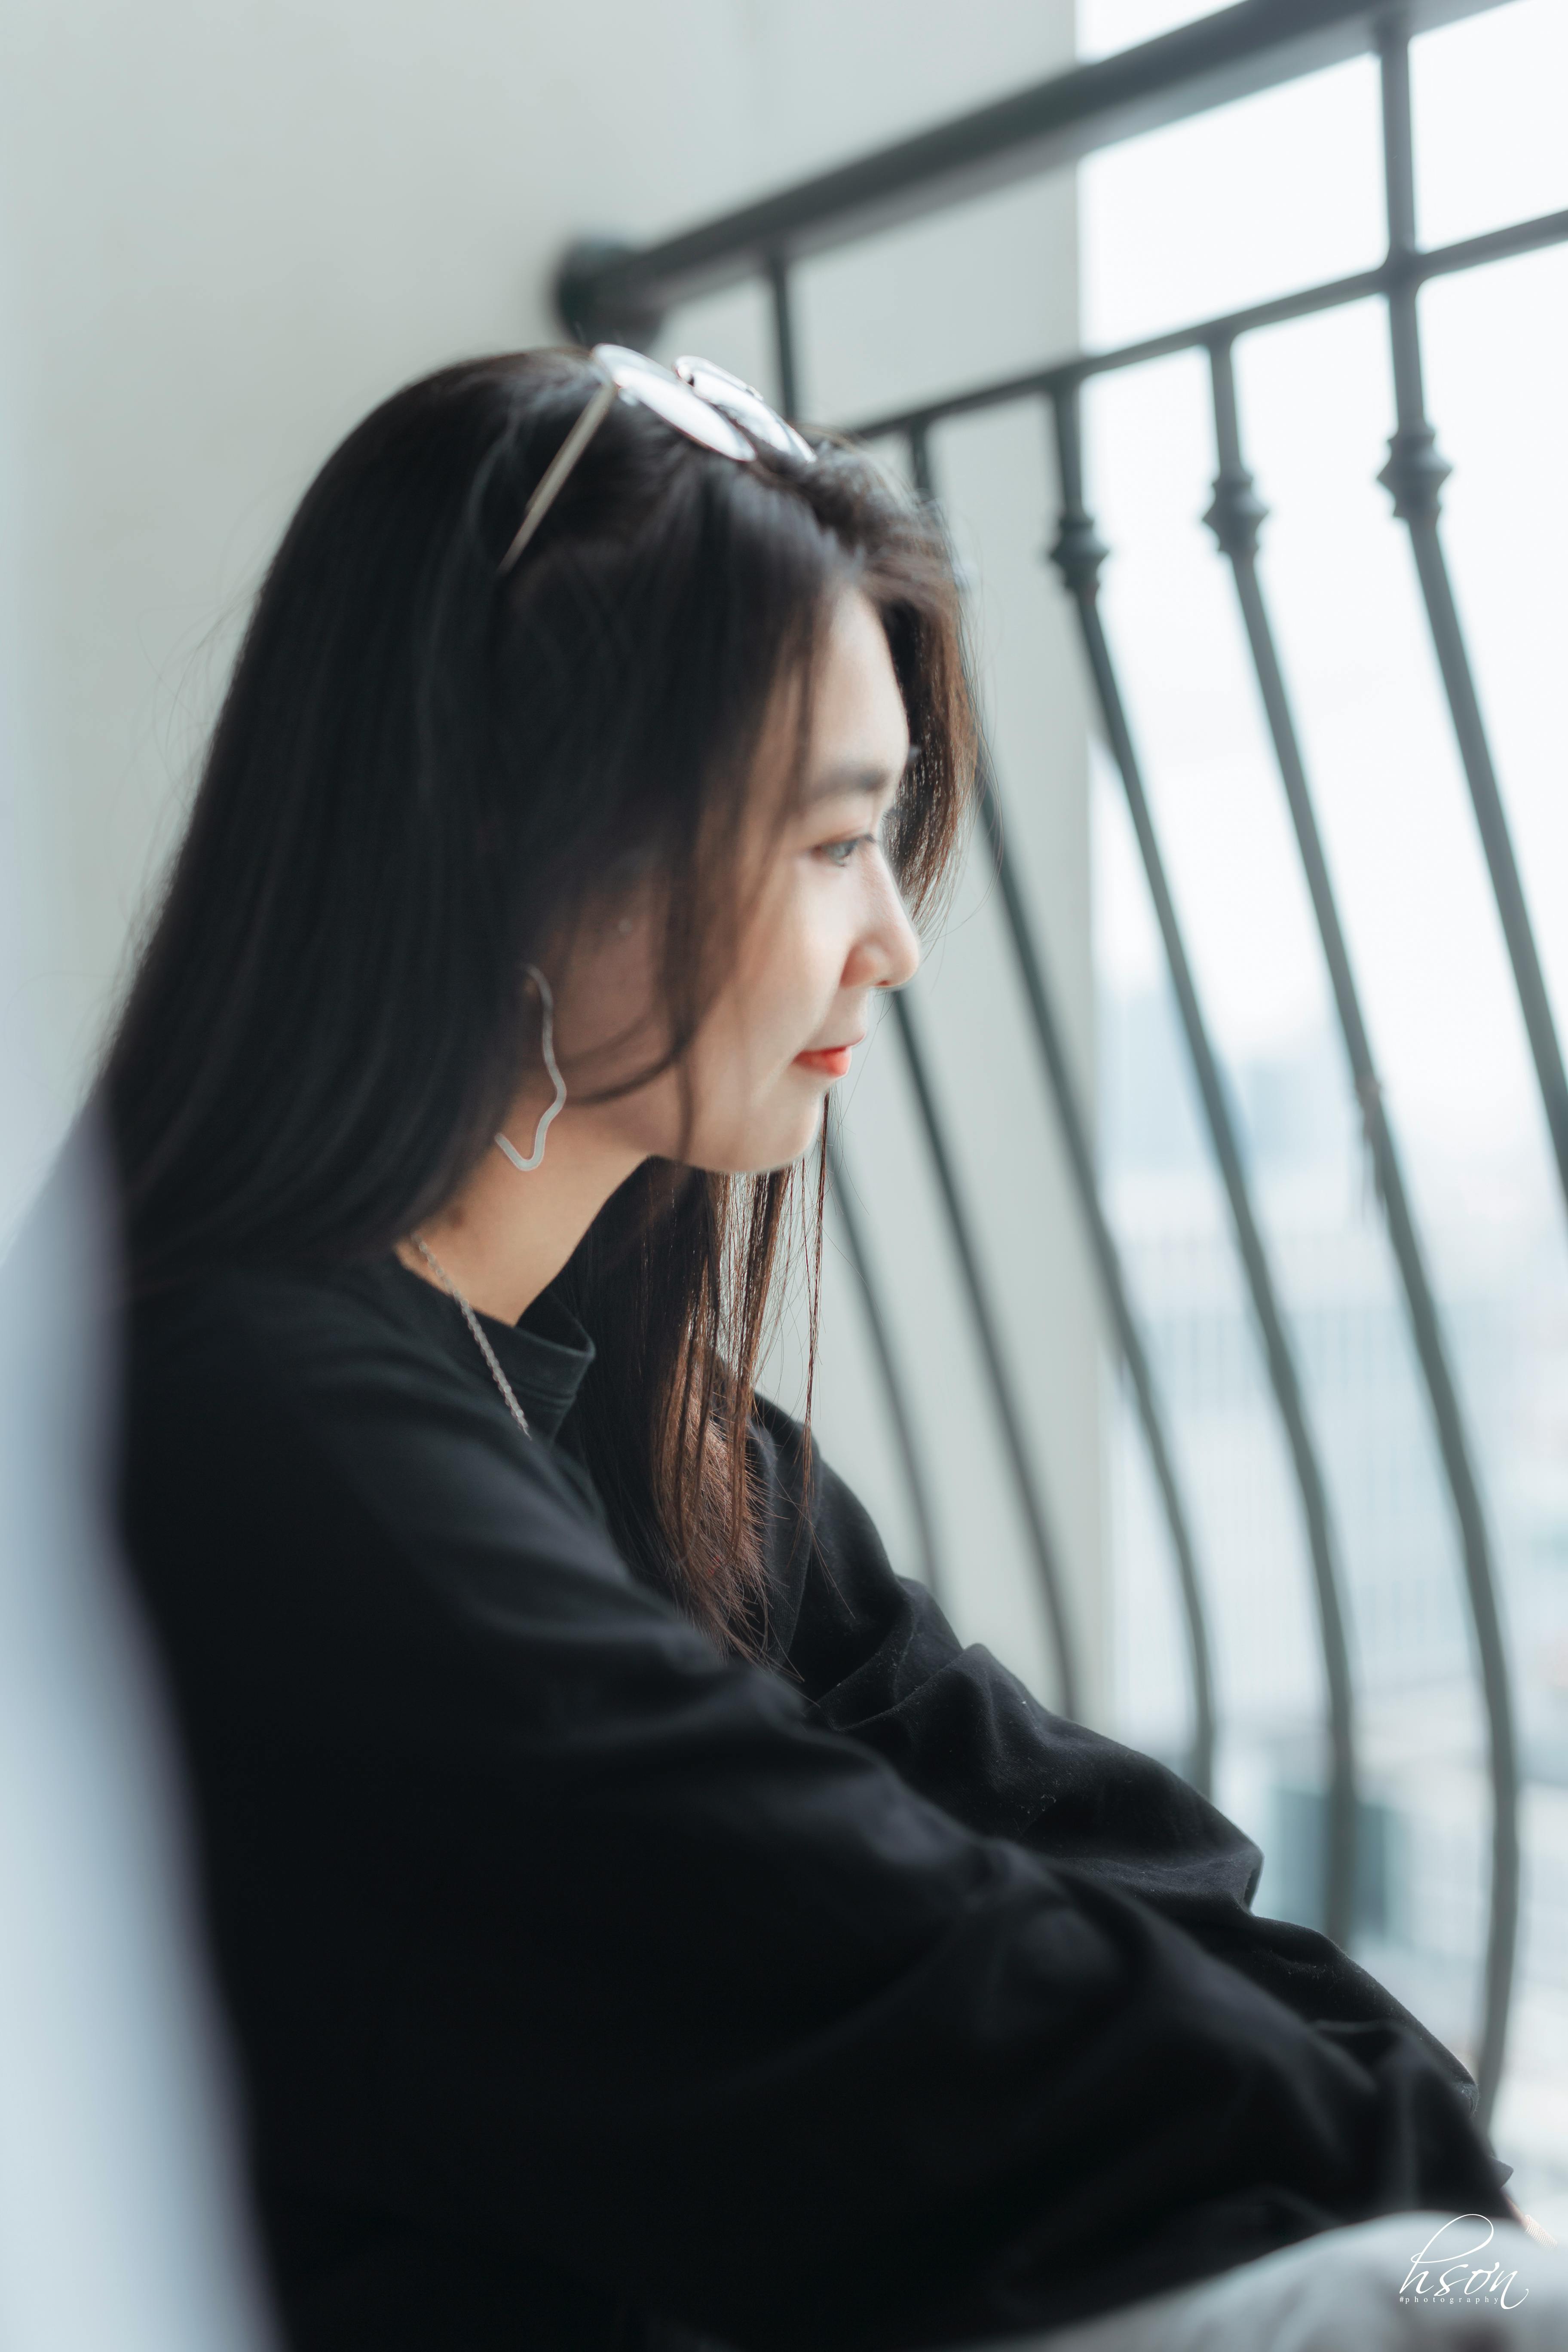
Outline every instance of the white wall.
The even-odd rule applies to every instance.
[[[1071,1],[684,0],[655,9],[587,0],[570,9],[494,0],[141,0],[10,1],[0,42],[0,314],[27,471],[16,545],[25,592],[22,728],[31,787],[19,816],[26,982],[0,1015],[63,1117],[103,1022],[136,909],[177,829],[194,761],[250,589],[300,490],[341,433],[399,380],[468,351],[556,339],[548,281],[561,247],[585,229],[649,236],[1054,69],[1071,47]],[[1099,1709],[1100,1466],[1095,1326],[1081,1249],[991,905],[972,888],[921,990],[1009,1325],[1090,1660],[1089,1712]],[[1076,317],[1072,192],[1066,184],[1005,198],[811,268],[800,289],[807,409],[844,421],[886,400],[1069,346]],[[1086,1080],[1090,1067],[1083,716],[1059,601],[1037,562],[1053,503],[1042,437],[1016,420],[951,434],[939,449],[958,525],[982,572],[978,607],[1005,782]],[[917,1371],[963,1622],[1050,1688],[1040,1622],[889,1039],[869,1059],[851,1112],[850,1149]],[[885,1520],[900,1565],[913,1565],[900,1497],[851,1295],[834,1274],[826,1315],[821,1435]],[[761,371],[759,306],[735,296],[672,324],[672,334]],[[0,1225],[20,1201],[30,1146],[0,1156]]]

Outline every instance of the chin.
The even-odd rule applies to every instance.
[[[757,1176],[781,1171],[801,1161],[816,1143],[820,1129],[820,1108],[807,1122],[797,1121],[767,1138],[739,1138],[711,1155],[705,1154],[690,1162],[710,1171],[739,1176]]]

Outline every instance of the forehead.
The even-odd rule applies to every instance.
[[[896,791],[909,764],[909,747],[906,734],[900,758],[893,761],[867,761],[854,757],[828,760],[809,772],[801,797],[800,806],[808,811],[818,804],[850,797],[878,797]]]
[[[807,797],[819,797],[824,790],[876,790],[896,783],[909,755],[909,730],[903,700],[880,618],[864,593],[851,590],[837,604],[822,648],[815,686],[806,785]]]
[[[851,590],[834,606],[808,676],[797,669],[781,677],[752,772],[745,822],[771,838],[780,824],[795,821],[819,803],[853,796],[888,795],[896,790],[910,761],[910,737],[902,697],[879,617],[865,595]]]

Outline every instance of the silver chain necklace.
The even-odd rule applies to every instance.
[[[439,1277],[460,1309],[512,1417],[525,1435],[531,1435],[528,1420],[474,1311],[449,1275],[420,1235],[416,1234],[410,1236],[418,1251]]]

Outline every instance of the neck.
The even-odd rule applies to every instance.
[[[514,1323],[565,1265],[611,1193],[633,1172],[645,1155],[596,1130],[591,1115],[574,1118],[569,1106],[550,1128],[541,1167],[523,1174],[492,1147],[452,1202],[418,1229],[426,1244],[472,1307],[500,1320]],[[402,1264],[439,1287],[441,1278],[406,1238],[396,1248]],[[521,1134],[531,1145],[532,1122],[509,1129],[516,1141]]]

